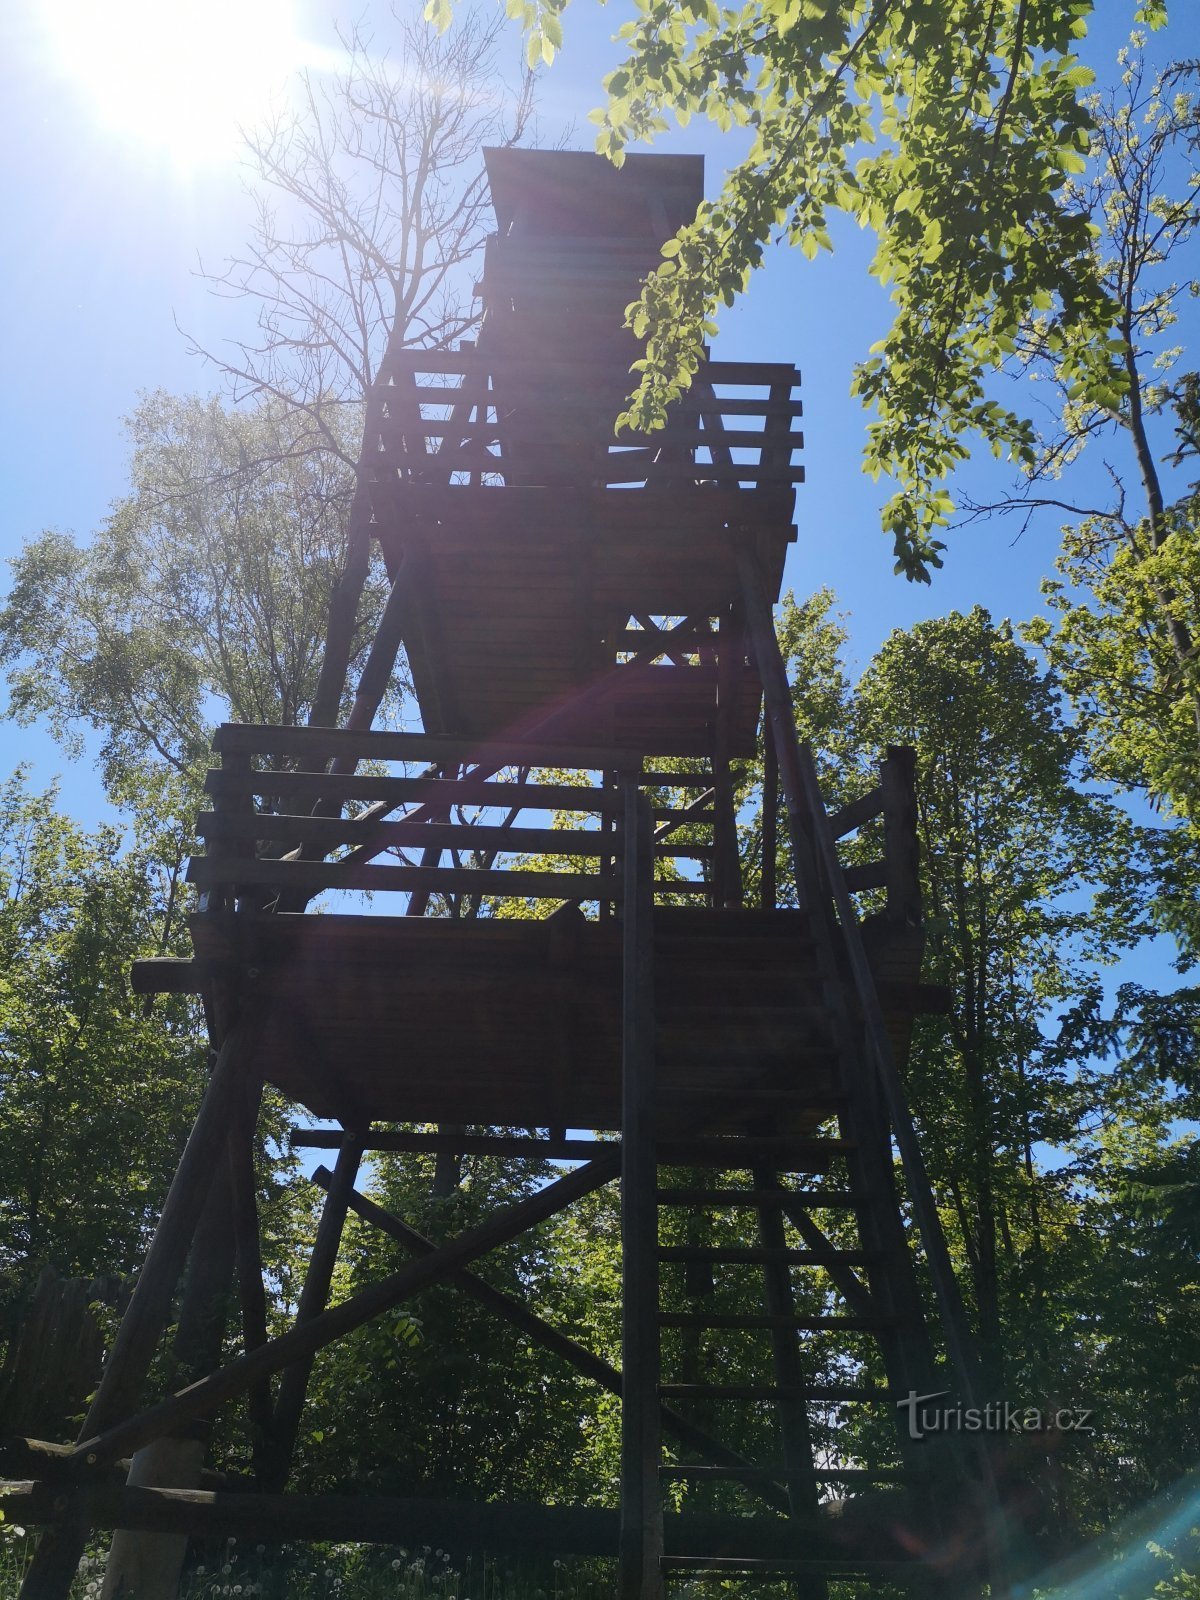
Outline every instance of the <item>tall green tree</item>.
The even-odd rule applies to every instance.
[[[230,411],[218,401],[149,395],[130,419],[131,487],[87,545],[52,531],[29,542],[14,562],[14,583],[0,614],[0,660],[8,667],[12,714],[28,724],[42,717],[68,746],[82,728],[99,733],[101,774],[114,801],[136,808],[148,801],[179,817],[193,804],[192,779],[207,760],[211,729],[222,718],[289,725],[304,719],[316,693],[330,602],[345,569],[353,476],[338,458],[308,450],[301,420],[281,402],[265,401],[248,411]],[[352,639],[351,666],[366,654],[382,602],[383,579],[378,573],[369,584]]]
[[[32,793],[20,771],[0,789],[0,1193],[0,1271],[6,1296],[14,1294],[49,1262],[65,1273],[134,1272],[157,1215],[204,1081],[207,1047],[190,1001],[168,996],[152,1017],[129,990],[129,965],[135,957],[178,947],[178,933],[169,932],[168,905],[174,888],[138,850],[125,850],[119,831],[107,827],[89,835],[58,811],[55,792]]]
[[[1077,737],[1063,722],[1055,688],[1005,625],[978,608],[891,635],[858,685],[857,715],[862,737],[872,744],[905,743],[916,747],[919,832],[927,916],[928,976],[952,992],[950,1012],[919,1027],[910,1063],[910,1084],[934,1178],[952,1209],[969,1270],[986,1368],[997,1394],[1024,1359],[1012,1331],[1047,1293],[1042,1189],[1035,1152],[1042,1143],[1060,1147],[1074,1135],[1079,1108],[1064,1064],[1044,1049],[1055,1005],[1068,1002],[1097,964],[1109,961],[1140,932],[1134,906],[1093,889],[1101,859],[1132,856],[1132,834],[1114,805],[1079,786]]]
[[[626,146],[698,115],[745,134],[750,149],[727,175],[723,191],[670,241],[630,317],[648,344],[630,420],[654,426],[695,372],[721,303],[733,304],[775,239],[786,239],[810,257],[831,246],[830,221],[839,214],[871,229],[880,241],[871,272],[888,289],[896,309],[889,333],[856,367],[855,388],[874,410],[864,464],[897,485],[883,512],[901,570],[921,580],[938,564],[950,502],[940,481],[967,456],[972,434],[1019,461],[1033,461],[1031,424],[988,392],[985,377],[1004,362],[1032,310],[1040,307],[1053,321],[1064,371],[1098,402],[1114,402],[1126,384],[1119,351],[1105,343],[1115,310],[1097,275],[1086,210],[1065,202],[1068,179],[1085,169],[1091,117],[1082,97],[1094,74],[1076,55],[1087,35],[1093,0],[753,0],[723,8],[708,0],[638,0],[636,15],[618,29],[627,57],[608,78],[596,147],[619,162]],[[566,0],[513,0],[527,31],[530,59],[551,59],[562,42]],[[1150,0],[1129,11],[1155,27],[1166,21],[1166,0]],[[428,0],[426,15],[442,26],[449,24],[453,0]]]

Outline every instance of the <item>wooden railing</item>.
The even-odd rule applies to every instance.
[[[208,851],[190,861],[187,880],[201,888],[203,908],[298,909],[326,890],[612,903],[620,899],[615,774],[633,773],[641,788],[690,786],[701,791],[691,805],[655,814],[654,858],[706,862],[714,852],[710,840],[679,840],[680,828],[709,821],[709,778],[641,771],[641,756],[601,748],[515,744],[493,745],[428,735],[226,724],[214,736],[223,763],[205,779],[213,804],[197,821]],[[708,897],[712,887],[701,879],[669,877],[655,885],[663,894]],[[362,762],[419,768],[398,773],[354,770]],[[516,825],[522,812],[544,815],[545,826]],[[578,825],[560,826],[564,814],[580,818]],[[540,781],[538,772],[553,771],[555,781]]]
[[[841,874],[846,889],[852,893],[875,889],[886,890],[886,914],[889,921],[919,926],[922,914],[916,822],[915,752],[909,747],[889,745],[885,759],[880,764],[880,784],[828,817],[829,827],[835,840],[840,840],[860,830],[878,818],[883,818],[883,855],[875,859],[842,866]]]
[[[671,409],[664,431],[615,434],[615,418],[623,410],[632,381],[623,363],[597,366],[487,358],[472,348],[453,352],[401,351],[387,360],[369,396],[364,457],[378,481],[429,486],[530,486],[565,482],[594,487],[647,487],[673,492],[689,487],[789,490],[804,477],[794,458],[804,438],[792,425],[803,409],[794,394],[800,380],[794,366],[774,363],[707,362],[701,367],[691,387]]]

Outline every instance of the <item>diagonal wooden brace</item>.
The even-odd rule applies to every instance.
[[[430,1255],[399,1270],[304,1324],[251,1351],[156,1406],[80,1443],[72,1453],[72,1462],[83,1468],[104,1464],[193,1419],[206,1414],[266,1376],[308,1358],[366,1322],[434,1284],[445,1280],[453,1271],[521,1233],[616,1177],[620,1166],[620,1145],[613,1147],[526,1198],[493,1214],[490,1218],[445,1243]]]
[[[446,1280],[500,1316],[610,1392],[620,1397],[622,1383],[620,1370],[537,1315],[515,1297],[497,1289],[466,1268],[458,1268]],[[665,1404],[660,1407],[663,1430],[672,1434],[684,1447],[719,1465],[750,1468],[753,1464]],[[348,1205],[356,1214],[418,1255],[429,1255],[438,1249],[433,1242],[359,1192],[352,1191]],[[786,1513],[789,1508],[788,1496],[781,1485],[757,1481],[747,1486],[767,1504]],[[311,1174],[312,1181],[327,1191],[334,1175],[322,1165]]]

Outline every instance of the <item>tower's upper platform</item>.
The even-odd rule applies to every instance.
[[[611,362],[626,370],[639,353],[632,335],[623,329],[625,307],[637,296],[640,281],[661,261],[660,245],[693,217],[703,196],[703,157],[694,156],[629,155],[620,168],[591,152],[493,149],[484,153],[498,232],[489,240],[480,289],[485,310],[479,350],[494,356],[544,357]]]
[[[753,752],[762,690],[739,635],[737,551],[748,548],[771,592],[779,592],[800,468],[796,369],[785,363],[704,362],[661,430],[638,435],[614,426],[635,381],[628,370],[641,351],[623,319],[645,276],[661,261],[661,244],[695,214],[703,193],[702,157],[633,155],[619,168],[590,152],[491,150],[486,156],[498,231],[489,243],[480,289],[485,310],[478,340],[455,351],[391,350],[370,396],[364,457],[376,535],[393,577],[404,567],[402,632],[427,731],[492,738],[519,731],[542,738],[583,738],[659,755],[710,755],[716,739],[737,755]]]

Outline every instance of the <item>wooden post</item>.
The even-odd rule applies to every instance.
[[[297,1309],[295,1327],[301,1328],[325,1311],[348,1207],[363,1153],[364,1139],[360,1132],[344,1133],[327,1197],[321,1215]],[[286,1484],[314,1358],[310,1355],[283,1370],[265,1452],[261,1486],[268,1492],[281,1491]]]
[[[433,1253],[364,1288],[346,1300],[238,1358],[179,1393],[77,1445],[67,1459],[74,1465],[96,1467],[114,1460],[194,1418],[213,1412],[219,1405],[250,1388],[260,1378],[302,1361],[379,1315],[446,1278],[456,1268],[474,1260],[610,1181],[619,1172],[620,1150],[607,1145],[590,1160],[441,1245]]]
[[[736,681],[731,614],[720,616],[717,640],[717,701],[713,729],[712,759],[714,800],[714,856],[713,869],[714,903],[718,906],[741,906],[740,864],[738,858],[736,808],[730,766],[730,745],[729,732]]]
[[[777,901],[777,861],[779,768],[772,727],[768,718],[764,727],[764,754],[762,798],[760,904],[763,910],[775,910]]]
[[[919,927],[922,916],[917,829],[917,810],[915,781],[916,752],[908,746],[890,746],[880,768],[883,805],[887,905],[886,912],[889,922]]]
[[[797,871],[809,863],[810,883],[796,886],[802,904],[821,901],[816,892],[818,871],[836,910],[849,969],[863,1017],[865,1046],[902,1160],[915,1213],[939,1301],[948,1348],[962,1400],[968,1407],[979,1403],[977,1360],[935,1201],[894,1061],[854,911],[838,867],[835,844],[820,798],[810,754],[803,753],[795,730],[785,669],[772,624],[771,607],[751,553],[740,548],[738,558],[749,631],[776,743],[790,828],[797,855]],[[823,820],[823,832],[814,835]]]
[[[151,1244],[79,1437],[82,1442],[94,1437],[134,1410],[141,1387],[170,1314],[171,1302],[241,1093],[247,1059],[258,1030],[252,1023],[238,1023],[227,1035],[218,1054],[199,1111],[173,1179]],[[86,1545],[87,1528],[69,1525],[46,1530],[20,1590],[21,1600],[64,1600]]]
[[[798,1392],[804,1388],[804,1376],[795,1329],[779,1324],[771,1332],[774,1379],[780,1394],[776,1404],[792,1517],[818,1514],[819,1488],[814,1472],[813,1446],[805,1398]],[[789,1320],[796,1311],[788,1266],[781,1255],[787,1244],[781,1207],[764,1205],[758,1209],[758,1230],[761,1244],[772,1256],[763,1263],[764,1303],[768,1315]],[[818,1576],[796,1590],[805,1600],[826,1600],[827,1586]],[[775,1174],[766,1168],[754,1169],[755,1187],[762,1190],[781,1188]]]
[[[640,794],[636,774],[624,777],[623,840],[623,931],[621,1208],[622,1228],[622,1396],[619,1600],[658,1600],[661,1595],[662,1518],[658,1481],[660,1454],[658,1384],[659,1379],[657,1177],[654,1117],[653,887],[652,821],[648,801]]]
[[[622,1374],[609,1363],[551,1325],[516,1298],[496,1289],[465,1267],[449,1274],[448,1281],[618,1397],[622,1390]],[[749,1469],[754,1465],[747,1458],[726,1447],[690,1420],[663,1403],[660,1408],[663,1429],[691,1450],[720,1465]],[[438,1246],[404,1222],[356,1191],[350,1197],[350,1206],[359,1216],[419,1255],[431,1254]],[[750,1490],[775,1509],[787,1511],[789,1503],[786,1495],[774,1483],[750,1482]],[[323,1166],[313,1172],[311,1180],[327,1190],[333,1175]]]

